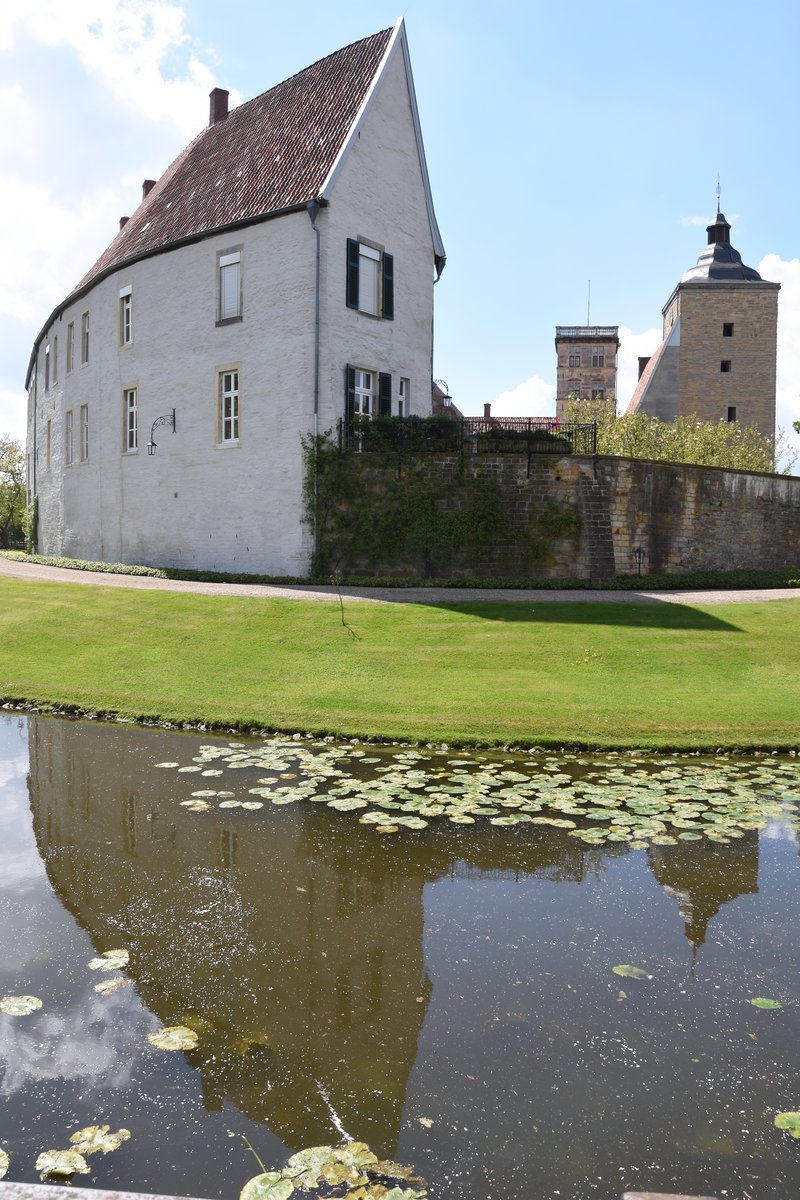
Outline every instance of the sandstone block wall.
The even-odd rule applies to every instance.
[[[534,457],[529,476],[524,454],[478,455],[459,460],[458,455],[425,455],[406,471],[401,486],[436,491],[438,510],[453,513],[470,502],[471,484],[493,481],[503,504],[503,520],[491,537],[462,547],[448,562],[431,560],[421,545],[412,552],[383,551],[379,557],[364,545],[347,545],[336,561],[342,575],[366,572],[383,576],[432,573],[436,577],[564,578],[598,580],[636,573],[636,548],[643,550],[642,573],[674,574],[694,571],[745,568],[800,568],[800,478],[610,457]],[[359,457],[360,503],[376,512],[397,494],[398,467],[367,453]]]

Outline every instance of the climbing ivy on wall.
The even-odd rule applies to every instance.
[[[312,562],[312,578],[323,579],[335,574],[403,574],[423,578],[473,574],[479,576],[530,573],[547,559],[555,539],[567,538],[577,545],[582,523],[576,507],[549,499],[531,507],[531,518],[525,523],[516,510],[519,497],[506,495],[496,477],[487,470],[467,470],[456,453],[432,454],[428,449],[405,446],[402,453],[388,439],[384,448],[341,452],[329,435],[304,439],[305,476],[304,493],[306,520],[316,531],[316,548]]]

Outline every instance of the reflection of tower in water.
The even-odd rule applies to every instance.
[[[165,758],[188,764],[200,741],[178,733],[30,718],[30,792],[36,838],[52,884],[63,904],[89,933],[98,951],[123,945],[130,951],[129,973],[146,1005],[165,1024],[190,1023],[201,1033],[199,1048],[188,1057],[202,1077],[204,1102],[212,1110],[228,1101],[296,1147],[334,1140],[345,1130],[382,1154],[395,1155],[407,1085],[432,988],[425,971],[423,948],[423,891],[425,883],[451,873],[487,876],[531,876],[578,882],[601,871],[610,851],[587,847],[556,828],[510,838],[508,830],[481,826],[480,833],[440,827],[423,836],[388,842],[353,818],[308,802],[247,812],[237,808],[190,812],[180,804],[193,790],[234,788],[240,798],[262,772],[226,772],[223,780],[153,768]]]
[[[686,936],[695,953],[705,942],[708,924],[724,904],[744,894],[756,894],[758,890],[759,845],[757,831],[749,830],[726,846],[712,845],[705,840],[678,843],[674,846],[651,846],[648,851],[650,867],[657,882],[678,902],[680,915],[684,921]]]

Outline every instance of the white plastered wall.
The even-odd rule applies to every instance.
[[[150,257],[110,275],[58,316],[52,328],[59,335],[59,383],[45,391],[40,368],[36,408],[36,484],[40,505],[39,544],[41,552],[90,559],[275,575],[304,575],[309,568],[312,532],[303,522],[301,437],[314,428],[315,235],[307,214],[301,211]],[[345,364],[391,373],[395,413],[401,376],[410,380],[411,412],[430,413],[433,286],[433,246],[402,54],[398,51],[390,63],[362,127],[336,178],[328,206],[320,210],[321,260],[319,430],[333,429],[344,412]],[[394,256],[395,316],[390,322],[348,309],[345,302],[347,237],[376,241]],[[241,248],[243,320],[216,326],[218,254]],[[240,371],[240,444],[217,444],[216,370],[232,367]],[[74,320],[79,360],[81,314],[90,311],[90,363],[65,374],[66,328]],[[123,454],[123,390],[137,388],[139,452]],[[133,297],[133,344],[119,347],[119,292],[130,284]],[[71,408],[74,414],[75,462],[64,464],[64,415]],[[152,421],[176,409],[176,433],[163,425],[155,431],[156,455],[146,454]],[[89,404],[89,457],[79,462],[80,407]],[[52,420],[50,468],[45,463],[46,419]],[[28,432],[28,453],[34,445],[32,424]]]

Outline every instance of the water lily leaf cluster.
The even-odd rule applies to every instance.
[[[109,971],[122,969],[129,963],[129,953],[127,949],[113,949],[104,952],[99,956],[91,959],[88,965],[91,970]]]
[[[7,1173],[9,1165],[9,1157],[6,1151],[0,1148],[0,1179],[2,1179]]]
[[[760,1009],[770,1011],[771,1011],[783,1008],[782,1003],[773,999],[764,997],[755,997],[750,1000],[751,1005]]]
[[[794,1111],[785,1111],[777,1114],[774,1119],[774,1125],[779,1129],[788,1131],[794,1139],[800,1139],[800,1112]]]
[[[390,1161],[380,1161],[364,1142],[352,1142],[340,1147],[316,1146],[301,1151],[292,1156],[281,1171],[267,1171],[250,1179],[240,1192],[240,1200],[288,1200],[294,1191],[313,1192],[320,1196],[334,1195],[352,1200],[423,1200],[427,1195],[427,1184],[409,1168]]]
[[[635,848],[704,840],[725,844],[778,818],[799,830],[800,764],[781,760],[740,763],[732,759],[652,758],[630,754],[601,756],[525,754],[474,757],[432,748],[426,753],[408,746],[370,755],[357,746],[278,738],[260,742],[202,746],[192,762],[176,770],[216,775],[238,771],[260,772],[255,780],[244,775],[238,792],[201,788],[180,804],[196,813],[218,808],[256,810],[268,803],[277,807],[304,801],[322,804],[382,834],[424,830],[433,822],[449,822],[458,826],[547,826],[561,829],[590,845],[626,843]]]
[[[130,1138],[130,1131],[123,1127],[115,1133],[110,1133],[110,1126],[106,1124],[101,1126],[95,1125],[84,1128],[71,1135],[70,1141],[75,1144],[74,1149],[84,1156],[100,1152],[106,1154],[119,1148],[122,1143]]]
[[[30,995],[23,995],[17,996],[7,995],[0,999],[0,1011],[10,1016],[26,1016],[42,1008],[42,1001],[38,997]]]
[[[621,964],[613,967],[613,972],[619,976],[641,980],[648,980],[654,977],[643,969],[637,966],[628,964]]]
[[[69,1179],[77,1173],[84,1174],[91,1172],[81,1152],[74,1150],[50,1150],[39,1155],[36,1161],[36,1169],[40,1171],[42,1180],[49,1178]]]
[[[198,1034],[192,1029],[185,1026],[178,1025],[166,1027],[156,1032],[147,1035],[148,1041],[157,1048],[170,1051],[186,1050],[195,1048],[198,1043]]]

